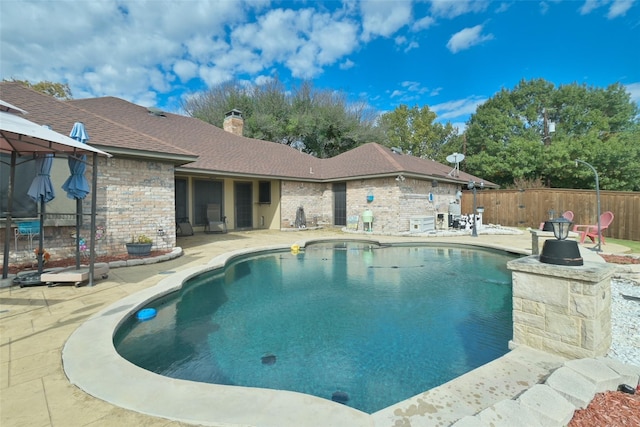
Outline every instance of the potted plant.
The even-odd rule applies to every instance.
[[[136,236],[132,236],[132,241],[126,244],[127,251],[129,255],[138,256],[146,256],[150,254],[152,245],[152,239],[143,234]]]

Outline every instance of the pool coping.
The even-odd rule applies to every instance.
[[[236,258],[270,251],[291,249],[289,245],[274,245],[257,248],[235,250],[215,257],[205,265],[186,269],[167,277],[154,286],[126,297],[97,313],[75,330],[65,344],[62,352],[63,368],[70,382],[89,394],[117,406],[153,416],[200,425],[233,426],[295,427],[316,425],[347,426],[371,426],[394,425],[396,421],[411,419],[415,417],[432,419],[436,425],[448,425],[465,416],[471,415],[502,400],[515,398],[529,387],[541,381],[553,370],[561,366],[565,359],[525,347],[515,348],[504,356],[440,386],[371,414],[322,398],[290,391],[208,384],[165,377],[140,368],[124,359],[117,353],[113,344],[114,333],[125,320],[150,301],[179,289],[189,279],[204,272],[220,269]],[[302,248],[313,243],[337,241],[366,242],[380,244],[376,239],[305,239],[294,244]],[[466,247],[473,246],[494,249],[526,255],[524,251],[485,244],[459,244]],[[412,242],[399,240],[395,245],[412,243],[425,246],[425,242]],[[439,241],[431,245],[444,245]]]

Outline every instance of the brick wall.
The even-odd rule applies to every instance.
[[[97,211],[97,224],[104,226],[104,234],[98,245],[98,254],[102,253],[117,254],[126,253],[125,243],[131,241],[132,237],[143,234],[153,239],[153,249],[172,249],[175,245],[175,193],[174,168],[172,164],[166,163],[118,158],[102,159],[99,165]]]
[[[133,236],[143,234],[153,239],[153,250],[172,249],[175,245],[175,197],[174,168],[172,164],[119,158],[98,158],[98,178],[96,220],[98,230],[96,244],[96,256],[126,254],[125,243],[131,240]],[[54,260],[75,257],[75,235],[74,216],[59,216],[53,215],[45,220],[45,230],[44,247]],[[15,250],[15,242],[11,233],[10,264],[35,262],[35,255],[28,247],[28,241],[25,237],[18,240],[18,251]],[[83,219],[80,236],[86,240],[87,251],[82,254],[82,262],[88,262],[90,239],[89,231],[91,222],[91,193],[82,201]],[[86,177],[91,181],[93,167],[89,164]],[[0,238],[4,239],[4,228],[0,233]],[[39,242],[34,240],[34,248]],[[63,193],[57,197],[66,197]]]
[[[431,181],[407,178],[403,181],[397,181],[393,178],[379,178],[375,179],[347,181],[347,216],[359,216],[359,229],[362,230],[362,213],[368,209],[372,211],[374,216],[373,230],[382,233],[396,233],[409,231],[410,219],[416,216],[434,215],[438,213],[448,213],[449,202],[455,201],[455,194],[459,187],[452,184],[439,183],[437,187],[433,187]],[[286,181],[282,183],[282,211],[281,228],[290,228],[294,224],[297,208],[303,205],[308,226],[313,225],[313,216],[317,217],[320,225],[333,225],[333,195],[331,183],[321,184]],[[373,201],[368,203],[367,198],[369,194],[373,194]],[[429,192],[433,195],[433,203],[428,200]]]
[[[294,226],[297,211],[300,206],[303,207],[308,227],[313,226],[317,223],[323,223],[327,225],[333,224],[333,212],[332,208],[333,204],[331,188],[331,184],[321,183],[314,183],[295,181],[283,181],[281,188],[281,228],[290,228]]]

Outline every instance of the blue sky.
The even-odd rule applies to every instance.
[[[511,89],[522,79],[543,78],[557,85],[575,83],[604,87],[617,82],[625,85],[633,100],[640,103],[640,6],[636,0],[528,1],[439,1],[377,0],[309,1],[227,0],[205,1],[186,0],[56,1],[1,0],[0,5],[0,78],[69,83],[75,98],[116,96],[144,106],[155,106],[178,113],[181,99],[193,93],[232,79],[256,85],[276,75],[288,85],[309,78],[317,88],[342,90],[355,102],[364,101],[378,113],[395,109],[400,104],[428,106],[443,120],[462,126],[477,106],[503,88]]]

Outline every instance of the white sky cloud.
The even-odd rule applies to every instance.
[[[181,98],[192,90],[202,90],[232,79],[257,83],[277,74],[285,79],[296,78],[320,79],[330,73],[334,87],[353,87],[353,92],[367,92],[371,98],[387,103],[382,109],[398,102],[426,103],[451,92],[451,85],[460,86],[460,82],[448,82],[450,72],[436,82],[437,71],[452,66],[446,57],[457,59],[441,48],[446,44],[450,52],[456,53],[490,40],[496,35],[502,39],[506,26],[499,26],[515,9],[513,1],[493,2],[486,0],[348,0],[326,2],[254,0],[120,0],[82,1],[0,0],[0,79],[17,79],[68,83],[75,98],[114,96],[145,105]],[[574,15],[598,12],[602,21],[630,14],[629,9],[639,3],[628,0],[589,0],[571,7]],[[453,32],[477,15],[480,22],[491,22],[491,34],[481,25]],[[470,93],[485,93],[476,85],[465,84]],[[547,0],[543,3],[552,8],[566,3]],[[633,72],[624,71],[615,75],[631,76],[631,81],[638,81]],[[400,86],[403,81],[414,82],[418,86]],[[390,85],[398,90],[384,92]],[[636,91],[635,83],[626,86]]]
[[[438,115],[438,120],[450,120],[474,114],[478,106],[484,103],[487,99],[479,97],[472,97],[464,99],[456,100],[433,105],[429,108]]]
[[[405,81],[401,83],[402,87],[411,92],[416,93],[422,94],[428,92],[428,89],[422,86],[420,82],[410,81]]]
[[[510,3],[504,2],[502,3],[501,3],[495,11],[497,13],[502,13],[506,12],[510,8],[512,4]]]
[[[426,16],[414,22],[410,29],[415,32],[425,30],[429,28],[436,22],[434,18],[430,16]]]
[[[345,70],[347,70],[354,67],[355,65],[355,63],[349,59],[348,58],[339,65],[340,69]]]
[[[452,1],[448,0],[431,0],[431,11],[433,15],[437,17],[452,18],[469,13],[480,12],[486,9],[491,2],[487,0],[456,0]]]
[[[186,82],[192,78],[196,77],[198,73],[198,65],[194,62],[186,60],[177,60],[173,66],[173,70],[175,74],[179,77],[181,81]]]
[[[255,80],[255,84],[259,86],[268,83],[273,80],[273,77],[269,76],[258,76]]]
[[[420,47],[419,43],[412,41],[407,46],[403,51],[406,53],[413,49],[416,49]]]
[[[477,45],[494,38],[492,34],[482,34],[483,26],[481,25],[477,25],[470,28],[466,28],[453,35],[447,43],[447,48],[454,54],[460,51],[468,49],[473,46]]]
[[[411,23],[412,15],[412,6],[411,2],[405,1],[364,1],[360,3],[360,8],[362,16],[362,40],[366,42],[377,36],[390,37],[400,28]]]
[[[635,102],[636,104],[640,105],[640,82],[635,82],[637,83],[633,83],[626,85],[625,84],[626,91],[630,94],[631,98],[631,100]]]
[[[629,9],[630,9],[633,4],[633,0],[615,0],[611,6],[607,15],[608,19],[613,19],[620,16],[624,16]]]
[[[606,15],[608,19],[613,19],[625,15],[628,10],[633,6],[634,0],[585,0],[584,4],[579,9],[581,14],[586,15],[599,8],[609,6]]]
[[[600,6],[600,0],[585,0],[584,4],[582,5],[580,9],[580,13],[584,15],[588,14]]]

